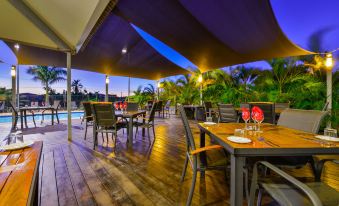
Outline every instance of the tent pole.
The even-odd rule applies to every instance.
[[[19,84],[20,86],[19,81],[19,64],[17,64],[16,71],[16,85],[17,85],[16,87],[17,91],[16,89],[17,99],[17,106],[20,107],[20,95],[19,86],[20,88]]]
[[[108,98],[109,100],[108,96],[108,92],[109,82],[109,78],[107,74],[105,77],[105,92],[106,90],[105,95],[105,102],[108,102]]]
[[[72,128],[71,111],[71,53],[69,52],[65,53],[67,54],[67,112],[68,116],[67,120],[68,139],[70,142],[72,139]]]
[[[16,98],[16,67],[13,65],[11,69],[12,85],[12,104],[15,109],[16,107],[16,103],[17,105]],[[12,111],[12,130],[15,130],[15,124],[14,126],[15,117],[15,113],[16,112]]]
[[[328,107],[327,109],[330,113],[331,116],[332,108],[332,70],[330,69],[326,71],[326,75],[327,89],[327,97]],[[331,121],[328,121],[327,126],[329,128],[331,128]]]
[[[128,98],[127,98],[129,102],[130,92],[130,77],[128,77]]]

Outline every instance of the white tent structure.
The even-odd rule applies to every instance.
[[[0,2],[0,39],[17,43],[66,52],[67,64],[67,99],[68,121],[68,139],[72,139],[71,128],[71,55],[80,50],[85,43],[87,39],[95,29],[96,24],[110,2],[114,6],[116,2],[108,0],[51,0],[47,1],[43,0],[4,0]]]

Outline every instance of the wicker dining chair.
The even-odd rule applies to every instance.
[[[123,123],[117,122],[115,115],[114,108],[111,102],[101,102],[99,103],[95,103],[91,104],[94,118],[94,144],[93,149],[95,149],[95,146],[98,145],[98,134],[99,132],[104,133],[106,133],[107,143],[108,141],[108,133],[112,133],[112,139],[114,142],[114,150],[116,149],[117,135],[117,131],[123,128]]]
[[[164,108],[164,116],[168,117],[167,116],[167,114],[169,118],[170,116],[170,112],[171,100],[168,100],[165,105]]]
[[[198,165],[199,155],[203,152],[205,152],[210,150],[223,149],[223,147],[219,145],[213,145],[200,148],[195,148],[195,143],[191,129],[189,125],[188,119],[184,110],[183,106],[179,106],[180,115],[184,126],[185,132],[186,144],[185,161],[183,171],[182,170],[181,183],[184,180],[187,168],[188,163],[189,161],[192,171],[193,169],[193,174],[192,181],[189,193],[186,204],[187,206],[191,204],[192,199],[195,187],[196,180],[197,174],[198,171],[213,170],[222,170],[226,172],[227,168],[227,158],[226,156],[219,161],[215,162],[215,164],[210,164],[206,167],[198,167],[199,163]]]
[[[128,102],[126,110],[129,111],[138,111],[138,107],[139,107],[138,103],[132,102]]]
[[[249,204],[250,206],[254,205],[256,193],[259,190],[257,198],[257,203],[256,205],[260,206],[261,204],[263,192],[267,193],[280,205],[303,205],[326,206],[335,206],[339,205],[339,191],[336,190],[323,182],[319,181],[313,182],[308,182],[304,183],[291,176],[283,171],[277,167],[268,162],[264,161],[260,161],[255,164],[253,171]],[[269,169],[278,175],[267,177],[259,177],[258,172],[258,165]],[[324,162],[331,161],[339,165],[339,160],[332,160],[326,159],[318,162],[316,166],[322,169]]]
[[[84,139],[86,140],[87,133],[88,127],[93,126],[93,121],[94,121],[92,112],[91,103],[92,102],[82,102],[84,110],[83,122],[84,120],[85,122],[85,134]]]
[[[155,132],[155,128],[154,119],[157,106],[158,103],[156,102],[154,102],[149,113],[149,117],[146,117],[142,119],[144,121],[142,122],[137,121],[133,123],[133,127],[134,125],[136,127],[135,134],[135,138],[136,138],[138,131],[139,128],[147,129],[147,133],[149,141],[149,143],[151,143],[150,136],[150,128],[152,128],[154,138],[153,143],[155,140],[156,136]]]
[[[57,119],[58,124],[60,123],[58,113],[59,108],[60,110],[61,103],[60,105],[61,101],[59,100],[54,100],[53,104],[50,109],[51,110],[52,110]],[[45,111],[50,110],[48,109],[44,110],[42,112],[42,118],[41,123],[43,123],[45,114]]]
[[[238,122],[239,120],[239,118],[235,109],[233,105],[234,104],[218,104],[218,111],[219,119],[218,117],[220,123],[225,123]]]

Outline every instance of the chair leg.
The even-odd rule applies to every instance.
[[[154,137],[154,142],[156,137],[155,132],[155,128],[153,124],[152,128]]]
[[[136,139],[138,131],[138,126],[136,126],[135,133],[135,139]]]
[[[108,143],[108,133],[106,131],[106,135],[107,145]]]
[[[101,133],[103,142],[104,142],[104,136],[102,131]]]
[[[32,117],[35,128],[36,127],[35,116],[35,115],[32,111]]]
[[[43,123],[44,119],[44,112],[46,111],[42,111],[42,115],[41,124]]]
[[[113,136],[114,138],[114,152],[116,149],[117,137],[117,133],[115,132],[116,133],[112,133],[112,142],[113,140]]]
[[[58,110],[56,110],[55,113],[57,120],[58,124],[60,124],[60,123],[58,115]]]
[[[85,134],[84,138],[86,141],[87,132],[88,124],[86,120],[86,122],[85,125],[86,123],[85,128]]]
[[[186,154],[186,156],[184,166],[182,173],[181,180],[179,181],[183,182],[185,177],[186,172],[188,163],[188,158]]]
[[[96,132],[95,131],[94,137],[94,141],[92,142],[94,142],[93,146],[93,150],[95,150],[95,145],[96,147],[98,137],[98,133]]]
[[[262,189],[259,189],[258,193],[257,202],[257,206],[261,206],[262,198]]]
[[[194,191],[195,187],[196,180],[197,174],[197,161],[194,161],[193,170],[193,174],[191,186],[188,197],[186,204],[186,206],[190,206],[191,204]]]
[[[148,127],[147,126],[147,130],[149,143],[151,143],[150,136],[150,130],[149,132],[150,128]]]

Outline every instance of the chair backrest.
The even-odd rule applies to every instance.
[[[283,126],[299,130],[316,134],[319,132],[319,128],[321,123],[324,118],[328,113],[328,111],[309,110],[291,109],[286,109],[281,113],[277,124]]]
[[[138,103],[130,102],[128,102],[127,107],[127,111],[138,111]]]
[[[170,108],[171,100],[168,100],[166,103],[165,107],[166,109]]]
[[[57,110],[58,109],[59,109],[61,101],[59,100],[54,100],[52,107]]]
[[[160,100],[160,101],[157,102],[156,107],[157,112],[158,111],[162,110],[163,103],[164,102]]]
[[[85,117],[89,117],[93,115],[92,114],[91,102],[82,102],[84,108],[85,116]]]
[[[14,106],[13,105],[9,100],[8,102],[7,102],[11,109],[15,114],[16,115],[18,115],[18,113]]]
[[[77,108],[77,105],[75,101],[71,101],[71,107],[73,108]]]
[[[263,122],[266,123],[275,124],[276,121],[275,120],[276,116],[275,113],[275,104],[270,102],[258,102],[254,103],[249,103],[250,105],[250,111],[252,111],[252,108],[255,106],[259,107],[263,112],[264,114],[264,118]]]
[[[106,102],[102,102],[98,103],[95,103],[91,104],[94,118],[96,126],[103,127],[110,127],[115,125],[116,121],[114,109],[112,103]]]
[[[195,150],[195,144],[193,136],[191,129],[189,125],[188,119],[186,114],[185,111],[184,107],[180,105],[178,109],[179,109],[180,115],[184,126],[185,132],[186,143],[187,151],[189,152],[191,150]]]
[[[238,118],[236,110],[234,108],[233,104],[218,104],[219,118],[219,122],[226,123],[233,122],[237,122]]]
[[[32,101],[31,104],[32,107],[38,107],[38,105],[39,107],[38,102]]]
[[[150,111],[148,122],[154,121],[155,111],[156,113],[156,108],[158,103],[157,102],[153,102],[153,104]]]
[[[212,102],[204,102],[205,112],[209,112],[212,107]]]
[[[285,109],[290,108],[290,103],[275,103],[275,109]]]
[[[250,106],[249,103],[240,103],[240,108],[248,108],[249,110]]]
[[[5,101],[0,101],[0,111],[3,111],[5,108]]]

